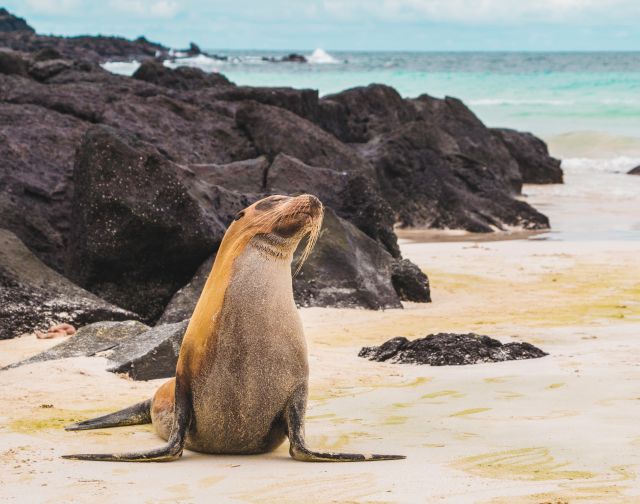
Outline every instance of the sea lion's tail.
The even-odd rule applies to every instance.
[[[70,431],[96,429],[103,428],[146,424],[151,423],[151,398],[119,411],[109,414],[65,426],[65,430]]]

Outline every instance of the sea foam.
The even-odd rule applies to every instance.
[[[307,57],[307,61],[312,64],[337,64],[341,62],[329,54],[321,48],[316,48],[311,55]]]
[[[140,66],[140,62],[136,60],[131,61],[109,61],[101,64],[101,67],[110,72],[115,74],[131,76],[138,68]]]

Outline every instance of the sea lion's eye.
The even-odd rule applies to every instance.
[[[238,212],[234,218],[234,221],[240,220],[243,216],[244,218],[245,213],[244,211],[240,211],[239,214]]]

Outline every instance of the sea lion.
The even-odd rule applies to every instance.
[[[319,234],[324,208],[316,197],[309,195],[294,197],[274,195],[258,201],[238,214],[224,236],[211,271],[185,333],[179,355],[175,377],[161,386],[153,398],[118,412],[67,426],[67,431],[152,423],[158,435],[168,442],[163,447],[147,451],[118,454],[80,454],[63,456],[70,459],[112,461],[169,461],[181,457],[184,448],[212,454],[254,454],[272,451],[288,437],[290,442],[290,454],[294,459],[304,461],[360,461],[401,459],[405,456],[316,452],[306,446],[304,432],[304,420],[308,391],[308,364],[306,343],[301,322],[293,297],[291,264],[294,252],[304,236],[308,237],[299,267],[310,252]]]

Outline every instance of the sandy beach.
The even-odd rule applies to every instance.
[[[162,381],[136,382],[105,372],[102,358],[80,358],[36,364],[2,372],[3,393],[0,399],[0,454],[4,467],[0,477],[3,502],[195,502],[210,498],[220,502],[442,502],[514,503],[639,502],[640,448],[640,373],[638,360],[640,323],[639,242],[602,240],[591,241],[535,240],[423,242],[403,239],[402,253],[429,272],[434,302],[428,305],[407,303],[403,310],[369,311],[312,308],[301,310],[310,349],[311,381],[307,431],[310,443],[317,448],[407,454],[407,460],[359,464],[305,464],[290,460],[286,443],[272,454],[260,456],[208,456],[187,452],[180,461],[168,464],[115,464],[61,460],[62,453],[116,451],[155,446],[159,441],[148,426],[73,433],[62,430],[64,424],[120,408],[149,396]],[[529,341],[551,354],[541,359],[456,367],[426,367],[369,362],[356,356],[362,346],[378,344],[393,336],[419,337],[440,331],[477,332],[508,341]],[[0,342],[0,365],[11,363],[60,342],[26,337]],[[561,209],[550,207],[550,217],[560,217]]]

